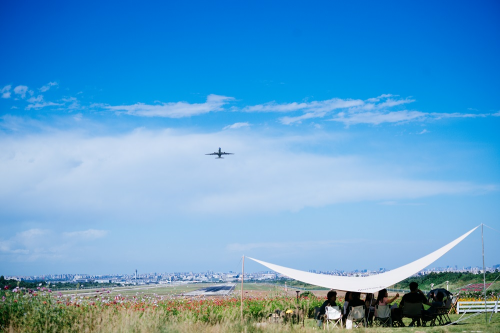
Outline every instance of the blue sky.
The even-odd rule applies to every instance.
[[[0,274],[40,274],[74,272],[97,274],[139,271],[148,272],[220,270],[238,270],[241,254],[300,269],[393,268],[423,256],[482,223],[500,231],[500,97],[500,27],[498,2],[347,2],[191,2],[158,4],[149,2],[56,2],[10,1],[1,4],[0,103]],[[476,232],[434,265],[481,265],[480,234]],[[485,229],[487,265],[500,264],[499,231]],[[236,154],[219,161],[204,155],[219,148]],[[249,270],[263,270],[263,266],[249,264]],[[387,254],[374,257],[375,249]]]

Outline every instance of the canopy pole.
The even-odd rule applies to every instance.
[[[482,251],[483,269],[483,288],[484,296],[485,312],[485,316],[486,324],[488,324],[487,311],[486,291],[485,272],[485,266],[484,247],[484,238],[483,233],[484,225],[482,222],[481,227],[482,246]]]
[[[243,254],[242,263],[242,269],[241,286],[241,306],[240,304],[241,320],[243,324],[243,291],[244,273],[244,263],[245,257]]]

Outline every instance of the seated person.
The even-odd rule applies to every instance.
[[[345,301],[343,307],[343,314],[345,318],[347,315],[347,311],[349,304],[349,302],[351,298],[351,292],[349,291],[347,291],[345,295]]]
[[[351,295],[351,299],[349,302],[349,306],[347,310],[347,316],[349,315],[350,309],[351,308],[364,305],[366,303],[360,299],[360,293],[358,292],[352,292]]]
[[[396,296],[395,296],[391,298],[388,297],[388,293],[387,289],[383,289],[379,291],[377,298],[376,305],[380,305],[384,306],[385,305],[389,305],[393,302],[398,298],[399,298],[399,293],[396,293]],[[377,311],[375,308],[375,316],[377,316]]]
[[[431,304],[431,306],[428,310],[424,310],[423,313],[427,315],[431,315],[435,313],[436,313],[437,308],[445,306],[443,301],[444,297],[444,293],[440,291],[436,294],[438,295],[431,294],[431,297],[433,300]]]
[[[420,303],[428,305],[432,304],[428,303],[427,299],[424,294],[419,288],[418,290],[418,283],[414,282],[411,282],[409,286],[410,288],[410,293],[405,294],[402,299],[400,303],[400,308],[404,307],[405,302],[406,303]],[[417,319],[416,322],[417,322],[417,326],[420,326],[420,319]],[[415,322],[415,320],[414,319],[410,325],[411,326],[413,326]]]
[[[366,317],[368,322],[371,323],[374,315],[376,301],[374,297],[374,294],[370,293],[369,292],[366,296],[365,301]]]
[[[332,290],[327,293],[327,299],[320,307],[317,320],[318,320],[318,326],[322,326],[323,322],[323,318],[326,312],[326,307],[329,306],[333,307],[337,306],[340,310],[341,309],[340,305],[336,303],[336,300],[337,292]]]

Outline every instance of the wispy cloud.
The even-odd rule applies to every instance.
[[[422,198],[437,195],[485,193],[496,190],[495,185],[466,182],[424,180],[401,174],[402,165],[387,167],[384,160],[379,163],[369,162],[360,157],[346,156],[329,157],[305,152],[296,152],[290,148],[294,142],[304,142],[315,139],[325,144],[329,140],[322,135],[312,139],[305,135],[277,138],[262,136],[258,137],[245,131],[225,131],[209,134],[182,134],[171,130],[155,131],[142,129],[114,137],[107,136],[87,138],[70,131],[66,133],[61,131],[16,138],[0,138],[0,156],[8,156],[0,164],[0,198],[3,214],[25,214],[45,216],[54,210],[61,211],[61,205],[72,215],[84,216],[105,215],[115,220],[126,220],[140,211],[144,213],[143,219],[154,220],[166,215],[219,214],[222,206],[226,214],[247,212],[260,213],[268,212],[299,211],[307,207],[319,207],[346,202],[383,201]],[[204,155],[222,142],[231,142],[231,152],[237,153],[240,159],[227,159],[227,163],[214,164],[212,159],[206,159]],[[221,174],[232,181],[221,182],[219,178],[206,176]],[[25,203],[30,202],[28,213]]]
[[[5,99],[9,98],[11,97],[11,93],[10,91],[11,89],[11,85],[5,85],[0,91],[1,97]]]
[[[121,113],[125,113],[131,115],[147,117],[159,117],[176,118],[189,117],[216,111],[221,111],[223,106],[234,99],[233,97],[229,97],[212,94],[207,97],[206,103],[198,103],[176,102],[151,105],[140,103],[129,105],[116,106],[104,105],[99,105],[104,109]]]
[[[23,85],[19,85],[14,88],[14,93],[18,95],[20,95],[20,97],[24,99],[26,96],[27,91],[28,93],[28,87]]]
[[[52,106],[59,106],[64,105],[60,103],[48,102],[39,102],[41,103],[36,103],[30,104],[27,106],[26,106],[25,110],[38,109],[39,109]]]
[[[42,102],[43,100],[43,95],[37,95],[39,96],[29,98],[27,101],[29,103],[33,103]]]
[[[383,111],[354,113],[342,112],[338,113],[335,117],[328,120],[332,121],[341,122],[347,125],[347,126],[357,124],[369,124],[378,125],[382,123],[400,123],[405,122],[425,119],[426,115],[425,113],[417,111],[413,111],[403,110],[404,111],[381,112]]]
[[[50,90],[51,87],[56,86],[59,84],[56,82],[49,82],[48,84],[43,86],[40,88],[38,89],[42,92],[45,92],[49,90]]]
[[[324,112],[328,112],[333,110],[357,106],[363,104],[363,101],[357,100],[333,98],[328,100],[322,101],[317,101],[297,103],[296,102],[290,103],[285,103],[279,104],[275,102],[271,102],[263,104],[252,106],[248,106],[242,109],[242,111],[247,112],[289,112],[301,110],[305,111]]]
[[[105,237],[107,235],[107,231],[103,230],[89,229],[90,230],[81,231],[69,232],[65,232],[61,235],[66,238],[77,239],[89,240],[101,238]]]
[[[106,236],[108,231],[91,229],[82,231],[66,232],[59,233],[52,230],[35,228],[20,232],[7,239],[0,239],[0,257],[6,258],[11,261],[23,262],[41,259],[59,259],[67,258],[77,246],[81,245]]]
[[[423,129],[422,131],[418,133],[420,135],[425,134],[430,132],[426,129]]]
[[[435,119],[456,118],[484,118],[490,116],[491,114],[473,114],[453,113],[429,113],[429,115],[433,117]]]
[[[242,112],[271,112],[286,113],[290,112],[301,111],[305,113],[304,115],[292,117],[288,116],[281,118],[280,121],[285,124],[299,123],[304,120],[314,118],[322,118],[330,112],[340,109],[344,109],[359,106],[365,103],[361,100],[357,100],[333,98],[328,100],[322,101],[284,103],[280,104],[273,102],[258,105],[243,107]]]
[[[341,111],[332,119],[337,119],[346,113],[353,114],[364,113],[368,116],[373,117],[372,121],[376,121],[380,116],[384,115],[384,111],[393,107],[402,105],[414,102],[414,99],[406,98],[402,99],[390,94],[384,94],[377,97],[365,100],[341,99],[332,99],[325,101],[316,101],[307,103],[295,104],[296,108],[294,111],[299,110],[303,112],[303,114],[298,116],[286,116],[279,119],[282,124],[289,125],[295,123],[300,123],[305,120],[316,118],[323,118],[331,114],[335,111]],[[387,119],[394,117],[394,115],[390,115]],[[351,123],[356,123],[356,119]]]
[[[237,122],[239,123],[235,123],[231,125],[229,125],[224,127],[223,130],[233,129],[237,129],[245,127],[249,127],[251,125],[247,122]]]

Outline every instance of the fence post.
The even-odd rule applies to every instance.
[[[457,302],[457,308],[456,306],[457,314],[461,313],[460,312],[460,302]]]

